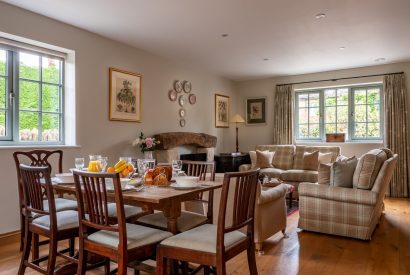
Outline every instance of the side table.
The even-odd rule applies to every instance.
[[[218,173],[231,172],[235,172],[239,171],[239,166],[243,164],[249,164],[251,163],[249,154],[247,153],[242,153],[233,155],[230,153],[222,153],[218,155],[215,155],[214,159],[216,163],[216,172]]]

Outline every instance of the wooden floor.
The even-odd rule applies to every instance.
[[[382,218],[381,223],[374,233],[372,241],[367,242],[345,238],[307,232],[297,229],[298,212],[288,218],[288,230],[289,238],[285,239],[279,234],[266,241],[264,255],[256,257],[259,274],[267,274],[271,275],[278,274],[290,275],[295,274],[330,274],[334,275],[341,274],[345,275],[366,274],[410,274],[410,200],[398,199],[387,199],[386,204],[386,211]],[[17,274],[20,257],[17,241],[0,247],[0,275]],[[248,274],[246,255],[244,253],[228,262],[227,268],[228,274]],[[100,269],[86,274],[103,274]],[[28,268],[25,274],[39,274]],[[129,274],[133,274],[130,269]]]

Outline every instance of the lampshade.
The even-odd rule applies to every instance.
[[[245,121],[243,117],[238,114],[235,115],[231,118],[230,123],[244,123]]]

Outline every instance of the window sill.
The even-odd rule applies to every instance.
[[[295,141],[295,144],[298,145],[311,144],[330,145],[336,145],[347,144],[351,145],[356,144],[362,145],[367,144],[384,144],[384,141],[380,140],[364,140],[352,141],[338,142],[334,142],[316,141],[302,141],[298,140],[300,141]]]
[[[64,145],[60,144],[48,145],[35,145],[31,144],[29,145],[0,145],[0,150],[4,150],[11,149],[11,150],[16,149],[70,149],[81,148],[81,146],[79,145]]]

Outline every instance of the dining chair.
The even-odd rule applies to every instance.
[[[50,174],[50,166],[31,166],[20,164],[19,169],[19,174],[21,178],[21,184],[23,196],[24,208],[24,247],[18,274],[24,274],[26,268],[29,267],[43,274],[54,274],[56,261],[56,257],[60,256],[70,261],[74,264],[77,262],[73,259],[63,253],[70,252],[70,248],[59,251],[57,249],[58,242],[62,240],[70,240],[78,236],[78,213],[74,210],[67,210],[56,212],[56,206]],[[40,258],[34,258],[30,261],[28,260],[32,243],[32,235],[43,236],[49,238],[49,254]],[[39,263],[48,259],[47,268],[41,267]],[[45,206],[44,198],[47,202]]]
[[[92,173],[75,170],[73,171],[78,205],[79,217],[79,261],[77,274],[85,274],[87,254],[90,252],[107,258],[118,263],[118,274],[123,275],[127,274],[127,265],[136,269],[136,260],[141,261],[148,259],[154,255],[158,243],[168,237],[172,236],[172,233],[165,231],[134,224],[126,223],[123,198],[119,175],[118,173]],[[109,216],[108,203],[109,195],[105,184],[112,181],[114,189],[111,198],[115,201],[117,214],[117,223],[113,225]]]
[[[24,202],[20,171],[20,164],[26,164],[32,166],[46,166],[50,168],[50,174],[52,170],[52,163],[57,165],[57,172],[62,173],[63,169],[62,167],[63,151],[59,150],[47,151],[49,150],[34,150],[30,151],[17,151],[12,154],[15,162],[17,175],[20,215],[20,228],[21,232],[20,245],[20,250],[23,249],[25,230],[24,215]],[[55,201],[56,211],[77,210],[77,205],[76,201],[62,198],[56,198]],[[34,234],[33,239],[33,250],[32,254],[33,258],[39,258],[39,246],[48,243],[48,240],[42,241],[40,243],[38,235]],[[74,239],[70,241],[71,253],[74,253]],[[49,203],[45,199],[42,204],[47,208]]]
[[[195,228],[166,239],[159,244],[157,248],[157,274],[166,274],[167,270],[167,259],[178,260],[184,262],[192,262],[206,266],[204,272],[208,275],[211,266],[216,267],[217,274],[226,275],[226,262],[243,251],[247,251],[249,271],[251,275],[257,275],[257,270],[255,257],[254,234],[254,211],[259,169],[245,172],[237,172],[225,173],[223,182],[218,221],[217,225],[211,224],[205,224]],[[228,194],[230,188],[234,188],[233,206],[228,208],[232,210],[232,219],[231,224],[226,224]],[[246,227],[246,235],[238,230]]]
[[[201,191],[197,197],[190,201],[184,202],[185,210],[181,211],[181,215],[177,221],[177,228],[178,232],[183,232],[203,224],[209,223],[213,223],[213,189],[208,192],[207,199]],[[215,166],[214,162],[190,161],[182,161],[186,166],[186,174],[189,176],[198,176],[200,181],[205,181],[208,172],[210,174],[209,179],[211,181],[215,181]],[[156,213],[145,215],[136,220],[138,224],[149,226],[160,229],[167,229],[167,219],[162,212],[156,212]],[[206,204],[206,209],[204,206]]]

